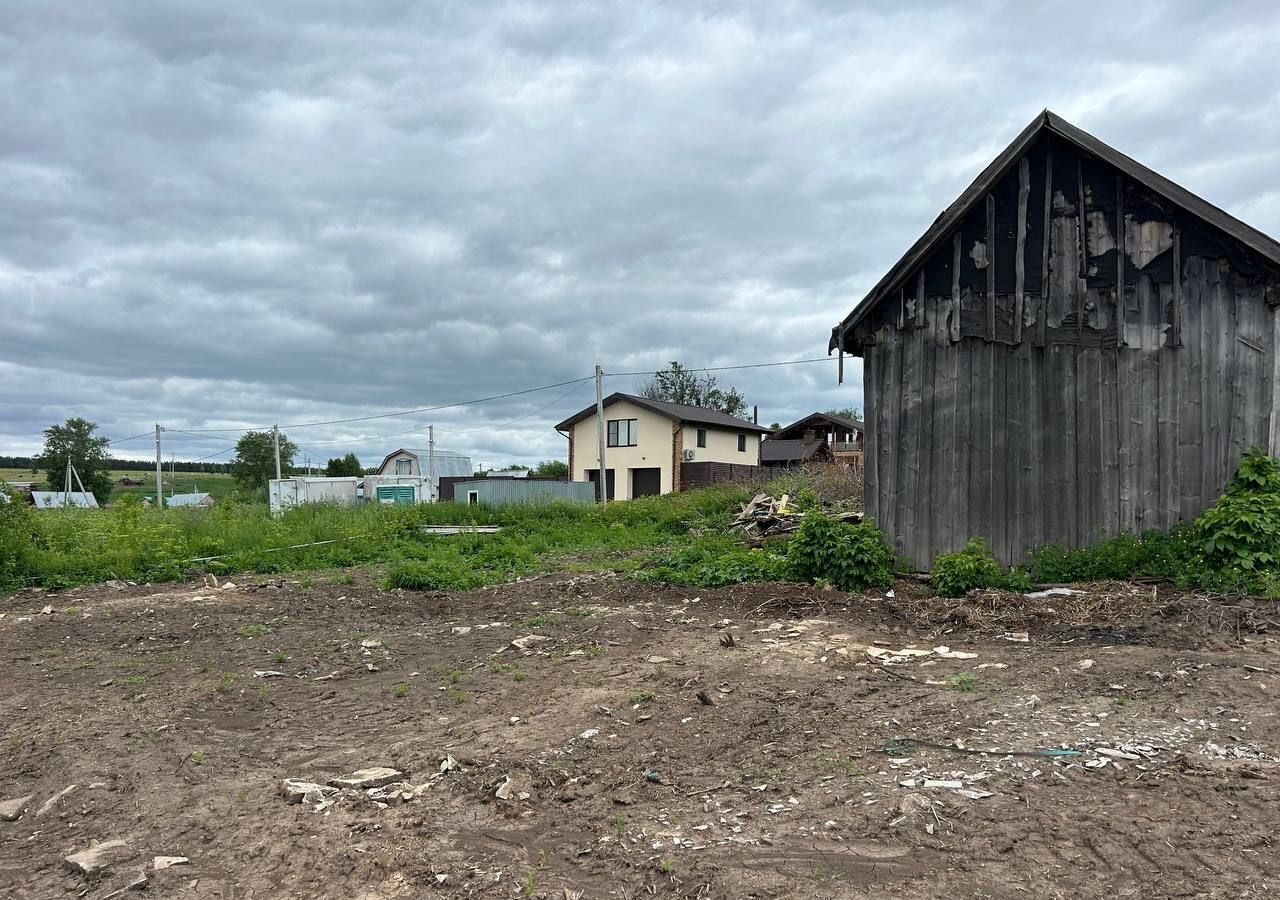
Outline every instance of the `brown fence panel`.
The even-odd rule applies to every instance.
[[[681,464],[681,490],[719,483],[735,483],[759,481],[770,476],[766,468],[759,466],[712,462],[691,462]]]

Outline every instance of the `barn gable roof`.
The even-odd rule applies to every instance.
[[[841,329],[848,331],[856,325],[882,300],[899,287],[903,279],[929,258],[941,242],[950,235],[981,200],[1018,162],[1044,133],[1050,133],[1111,165],[1158,195],[1207,222],[1275,264],[1280,265],[1280,242],[1259,231],[1046,109],[1039,114],[977,177],[969,186],[938,218],[832,332],[828,351],[836,349]]]

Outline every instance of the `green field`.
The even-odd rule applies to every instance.
[[[235,490],[235,483],[230,473],[192,472],[178,472],[171,474],[166,470],[163,477],[166,497],[172,493],[207,492],[220,499]],[[110,470],[113,485],[111,499],[116,499],[125,494],[135,494],[141,497],[153,497],[155,493],[154,472]],[[22,482],[35,481],[37,490],[46,490],[44,472],[32,473],[29,469],[11,468],[0,468],[0,480],[11,482]],[[120,477],[126,477],[145,482],[140,486],[127,486],[119,484]]]

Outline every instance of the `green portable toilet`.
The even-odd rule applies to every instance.
[[[381,485],[376,488],[376,500],[380,503],[411,504],[415,503],[415,489],[413,485]]]

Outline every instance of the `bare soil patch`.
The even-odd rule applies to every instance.
[[[791,585],[745,585],[718,590],[651,587],[607,576],[554,576],[459,595],[380,591],[371,585],[252,579],[231,588],[102,586],[0,599],[1,802],[31,795],[17,821],[0,821],[0,894],[17,897],[107,897],[145,876],[149,893],[181,898],[612,897],[1266,897],[1280,892],[1277,854],[1280,654],[1270,607],[1201,598],[1148,585],[1096,585],[1079,594],[1034,599],[995,594],[945,601],[909,584],[859,597]],[[376,765],[399,770],[404,786],[376,796],[354,787],[290,803],[281,790],[286,777],[318,783]],[[87,874],[64,858],[111,840],[104,867]],[[156,871],[157,856],[188,858]]]

